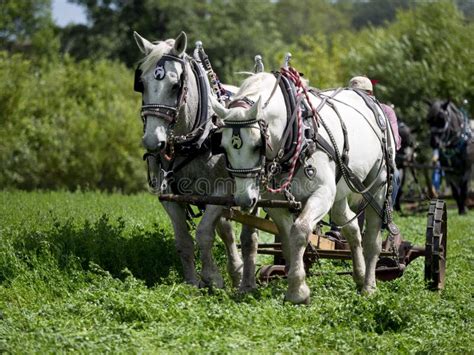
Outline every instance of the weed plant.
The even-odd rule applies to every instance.
[[[0,192],[0,352],[21,353],[83,352],[92,353],[108,352],[221,353],[233,352],[246,353],[370,353],[472,353],[474,342],[472,329],[474,316],[473,213],[459,217],[454,210],[449,210],[449,230],[447,283],[444,292],[426,291],[423,278],[423,258],[410,263],[403,277],[391,282],[379,283],[378,293],[371,297],[363,297],[357,294],[351,278],[335,275],[335,271],[351,264],[338,262],[326,262],[314,265],[313,271],[327,271],[324,276],[308,278],[313,298],[310,306],[295,306],[282,302],[287,282],[282,280],[263,285],[253,294],[242,296],[228,286],[223,290],[197,289],[184,284],[169,222],[155,198],[145,194],[130,196],[103,193],[19,192]],[[416,244],[423,245],[427,218],[421,214],[396,219],[406,238]],[[216,242],[215,253],[223,272],[225,268],[222,243]]]

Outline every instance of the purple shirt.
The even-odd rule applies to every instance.
[[[380,105],[385,114],[389,121],[395,138],[396,145],[396,149],[397,151],[400,149],[401,145],[401,138],[399,134],[397,119],[396,115],[393,109],[389,106],[385,104],[381,103]]]

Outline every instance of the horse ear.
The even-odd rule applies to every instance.
[[[441,106],[443,110],[447,110],[448,107],[451,101],[450,100],[449,98],[447,101],[446,101],[442,104],[441,105]]]
[[[173,55],[180,57],[186,50],[187,44],[187,38],[186,33],[182,31],[175,40],[175,42],[172,51],[171,51]]]
[[[147,55],[153,50],[154,46],[153,44],[141,36],[135,31],[133,33],[135,41],[141,52]]]
[[[227,115],[229,111],[229,110],[222,105],[214,96],[210,96],[211,100],[211,106],[212,108],[219,118],[224,119]]]
[[[256,119],[258,116],[259,112],[261,112],[261,96],[260,96],[257,101],[253,104],[251,108],[247,110],[246,115],[245,113],[246,119]]]

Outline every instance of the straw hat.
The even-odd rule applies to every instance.
[[[349,83],[349,87],[352,88],[373,92],[373,86],[371,80],[365,76],[357,76],[350,79]]]

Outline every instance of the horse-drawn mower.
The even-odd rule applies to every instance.
[[[433,290],[439,290],[443,288],[445,283],[445,276],[447,241],[447,218],[446,203],[442,200],[431,200],[427,217],[426,238],[424,246],[413,245],[411,242],[404,240],[400,234],[393,236],[389,235],[382,243],[382,248],[377,265],[376,275],[379,280],[388,281],[401,277],[406,267],[414,260],[419,257],[424,256],[424,276],[428,287]],[[271,220],[253,215],[245,214],[234,208],[235,204],[232,198],[224,197],[179,195],[163,194],[158,198],[162,201],[169,201],[197,205],[209,204],[226,206],[224,217],[253,227],[276,236],[274,243],[260,243],[257,250],[259,254],[274,255],[274,264],[261,267],[259,277],[261,281],[267,282],[275,278],[285,277],[287,272],[283,258],[282,245],[278,241],[278,231],[276,226]],[[324,233],[318,232],[310,235],[304,258],[306,270],[309,271],[312,265],[319,260],[323,259],[344,260],[351,260],[351,253],[349,245],[343,237],[333,231]],[[290,208],[289,201],[275,200],[261,200],[257,203],[257,207],[282,208]],[[350,270],[337,273],[343,275],[351,274]]]

